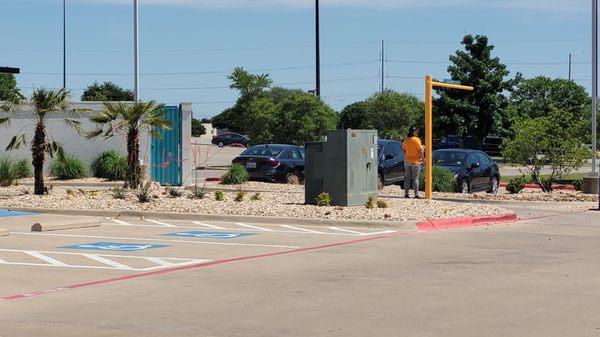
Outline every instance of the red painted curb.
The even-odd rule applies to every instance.
[[[218,182],[222,181],[221,178],[206,178],[205,181],[208,182]]]
[[[574,186],[572,185],[553,185],[553,189],[558,190],[569,190],[573,191],[576,190]],[[527,184],[526,183],[525,188],[532,189],[541,189],[538,185],[534,184]],[[505,187],[509,184],[505,183],[500,183],[500,187]]]
[[[468,227],[478,226],[484,224],[485,224],[514,222],[518,219],[516,213],[510,213],[508,214],[495,215],[476,217],[446,219],[442,219],[420,222],[416,224],[418,229],[423,232],[430,232],[448,229]]]

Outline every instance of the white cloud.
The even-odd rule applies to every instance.
[[[586,11],[590,9],[589,0],[321,0],[322,6],[335,6],[340,7],[345,6],[369,8],[431,7],[442,7],[453,6],[470,7],[470,6],[537,10],[550,11]],[[140,4],[205,7],[212,8],[258,8],[273,7],[298,9],[314,7],[314,0],[139,0]],[[123,4],[131,4],[133,0],[75,0],[81,2]]]

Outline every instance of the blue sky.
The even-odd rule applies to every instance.
[[[350,103],[365,98],[380,89],[380,40],[386,40],[386,86],[394,90],[413,93],[422,97],[424,74],[446,79],[447,57],[457,49],[464,34],[486,34],[496,46],[495,52],[508,66],[513,76],[518,70],[528,77],[540,74],[555,77],[567,77],[568,52],[583,50],[574,58],[573,77],[581,84],[589,88],[591,61],[591,13],[586,0],[321,0],[322,66],[322,97],[337,110]],[[226,77],[236,65],[253,71],[270,73],[275,85],[306,90],[314,88],[314,0],[140,0],[141,97],[166,103],[193,102],[196,117],[213,116],[234,103],[238,93],[229,89]],[[68,36],[68,86],[78,99],[84,87],[94,81],[111,81],[132,89],[132,0],[67,0]],[[20,67],[22,72],[17,79],[24,93],[29,93],[32,87],[60,87],[62,83],[62,0],[2,0],[0,64]]]

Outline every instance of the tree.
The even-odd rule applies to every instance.
[[[551,192],[553,182],[567,174],[572,170],[582,166],[584,159],[590,154],[582,147],[578,136],[582,127],[585,127],[585,121],[577,121],[571,112],[554,108],[547,115],[529,119],[521,119],[513,125],[514,138],[507,141],[503,153],[504,158],[511,163],[522,165],[531,176],[534,183],[541,187],[544,192]],[[541,175],[541,169],[547,165],[551,167],[551,174],[546,178]]]
[[[520,77],[519,73],[515,80],[506,80],[509,73],[505,65],[501,63],[498,57],[493,57],[492,52],[495,47],[489,44],[486,36],[477,35],[477,36],[468,35],[463,38],[462,44],[466,51],[456,51],[455,55],[449,56],[452,63],[448,68],[451,79],[465,85],[473,86],[475,90],[471,92],[448,89],[435,89],[440,96],[436,101],[435,106],[434,119],[436,130],[440,130],[442,134],[457,134],[461,136],[473,136],[482,138],[490,134],[500,134],[507,125],[507,119],[505,113],[508,101],[504,93],[512,88]]]
[[[82,132],[80,121],[74,119],[83,111],[70,108],[69,101],[69,92],[63,89],[57,90],[35,89],[28,101],[17,99],[7,102],[2,106],[2,110],[8,113],[8,117],[0,118],[0,125],[10,123],[10,115],[17,114],[24,116],[31,121],[31,125],[34,129],[34,134],[31,142],[32,164],[34,168],[34,192],[37,196],[45,193],[43,170],[47,152],[52,158],[55,154],[59,160],[64,161],[65,157],[61,144],[54,140],[53,136],[48,133],[47,126],[50,121],[59,120],[63,122],[69,127],[75,129],[78,133]],[[17,149],[26,144],[27,142],[25,134],[20,132],[12,138],[6,149],[7,151]]]
[[[125,89],[111,82],[105,82],[101,84],[95,82],[86,88],[82,95],[81,100],[84,101],[110,101],[114,102],[121,101],[134,101],[134,91],[127,89]]]
[[[0,101],[14,101],[23,98],[17,86],[17,83],[14,74],[0,74]]]
[[[206,134],[206,129],[203,124],[202,126],[202,121],[194,118],[193,117],[192,122],[191,128],[192,137],[199,137],[205,134]]]
[[[152,136],[161,139],[162,137],[161,131],[171,129],[171,122],[165,118],[164,106],[153,101],[148,102],[138,102],[131,104],[127,104],[123,102],[112,103],[110,102],[104,102],[104,110],[99,114],[91,117],[90,120],[96,124],[96,129],[87,133],[85,138],[92,139],[99,137],[107,139],[114,136],[115,132],[126,136],[127,140],[127,154],[128,168],[127,177],[129,188],[137,188],[140,184],[141,171],[139,163],[140,137],[140,133],[147,132]]]
[[[590,106],[591,100],[586,92],[585,88],[571,81],[563,79],[553,79],[543,76],[539,76],[534,78],[521,80],[511,93],[507,116],[508,115],[512,123],[522,120],[541,117],[549,115],[554,109],[563,110],[572,114],[574,121],[578,123],[584,120],[589,126],[590,120]],[[581,139],[583,142],[585,136],[589,134],[590,127],[582,130]]]
[[[212,118],[212,122],[215,127],[219,129],[226,129],[234,132],[243,133],[247,125],[247,117],[250,105],[253,99],[263,92],[267,88],[273,83],[267,74],[252,74],[248,72],[241,67],[236,67],[228,79],[232,81],[230,88],[239,91],[240,95],[235,105],[231,108],[226,109],[220,114]]]
[[[374,129],[378,130],[380,137],[384,138],[401,140],[405,138],[408,132],[411,127],[419,127],[423,125],[424,113],[424,103],[413,95],[391,91],[386,91],[382,93],[377,93],[366,100],[348,105],[342,111],[340,115],[340,127],[343,129],[351,128],[356,129]]]

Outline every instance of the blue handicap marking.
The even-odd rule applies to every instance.
[[[101,242],[95,242],[97,243],[83,244],[71,246],[61,247],[60,248],[70,249],[93,250],[118,251],[138,251],[150,249],[168,247],[167,245],[140,244],[134,243],[123,243]]]
[[[11,217],[26,216],[37,215],[37,213],[27,212],[14,211],[1,209],[0,212],[0,217]]]
[[[186,232],[180,232],[167,234],[163,234],[163,236],[176,237],[188,237],[199,238],[220,239],[231,239],[245,237],[254,235],[256,234],[242,233],[236,233],[216,232],[194,231],[188,231]]]

